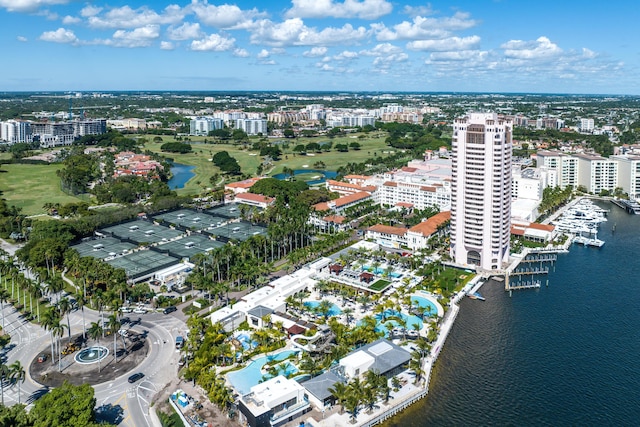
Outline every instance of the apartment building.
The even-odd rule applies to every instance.
[[[221,118],[209,117],[197,117],[190,120],[190,130],[189,134],[199,136],[206,136],[212,131],[217,129],[221,129],[224,127],[224,123]]]
[[[239,119],[235,121],[236,125],[236,129],[240,129],[244,131],[249,135],[255,135],[260,134],[267,135],[268,131],[266,119]]]
[[[618,176],[617,187],[619,187],[628,194],[630,198],[636,199],[640,199],[640,156],[634,155],[619,155],[615,156],[611,156],[610,159],[615,160],[618,164]]]
[[[508,262],[511,221],[511,193],[512,123],[493,113],[472,113],[464,117],[455,120],[453,124],[452,155],[451,234],[451,255],[454,261],[461,265],[476,265],[485,270],[496,270],[501,268]]]
[[[574,156],[578,161],[578,185],[586,188],[588,192],[595,194],[599,193],[603,190],[612,191],[616,188],[618,181],[618,162],[613,159],[606,158],[596,154],[575,154]]]

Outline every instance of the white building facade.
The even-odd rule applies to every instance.
[[[451,218],[451,255],[455,263],[462,265],[476,265],[485,270],[498,270],[508,261],[511,220],[511,196],[512,122],[498,117],[496,113],[473,113],[453,121],[452,160],[453,173],[452,177]]]
[[[261,134],[266,135],[268,132],[267,123],[267,119],[237,119],[236,122],[236,129],[240,129],[244,131],[249,135],[256,135]]]
[[[221,129],[224,127],[224,123],[221,118],[207,117],[197,117],[194,119],[190,120],[190,135],[206,136],[212,131],[217,129]]]

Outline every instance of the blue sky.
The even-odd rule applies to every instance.
[[[0,38],[4,52],[0,75],[0,91],[224,90],[431,91],[639,94],[640,9],[635,2],[623,0],[613,2],[566,0],[474,0],[462,1],[322,0],[285,0],[218,2],[212,0],[152,1],[0,0]]]

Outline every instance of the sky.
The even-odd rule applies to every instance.
[[[632,0],[599,1],[569,0],[455,0],[426,2],[407,0],[242,0],[227,3],[210,0],[173,1],[101,0],[86,2],[74,0],[0,0],[0,40],[3,54],[0,64],[0,91],[179,91],[229,91],[233,90],[300,91],[461,92],[616,94],[640,95],[640,7]]]

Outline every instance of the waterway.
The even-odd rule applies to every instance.
[[[640,263],[640,215],[630,215],[610,203],[600,204],[611,211],[598,236],[607,243],[601,249],[572,245],[569,254],[560,254],[546,286],[546,278],[541,275],[542,287],[537,290],[514,291],[511,298],[503,289],[503,283],[489,282],[480,290],[487,301],[463,299],[461,310],[434,369],[428,396],[385,424],[385,426],[554,426],[561,425],[586,426],[637,425],[640,415],[640,281],[637,274]]]
[[[167,183],[170,189],[172,190],[184,188],[186,182],[190,179],[195,176],[193,169],[195,169],[195,166],[182,164],[178,163],[173,163],[171,169],[172,177]]]

